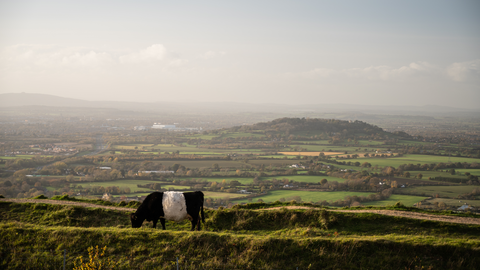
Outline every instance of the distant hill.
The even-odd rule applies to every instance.
[[[0,106],[3,107],[31,106],[35,105],[40,106],[51,106],[72,107],[70,106],[79,107],[87,107],[91,106],[89,101],[67,98],[51,95],[42,94],[26,93],[9,93],[5,94],[0,94]]]
[[[348,121],[333,119],[305,118],[281,118],[272,121],[259,123],[251,125],[239,126],[231,128],[232,131],[242,131],[249,132],[259,130],[274,132],[283,132],[296,133],[308,131],[316,133],[321,133],[325,132],[330,133],[338,133],[344,135],[364,134],[368,135],[375,134],[390,134],[405,138],[410,138],[411,136],[403,132],[390,133],[377,126],[360,121]]]
[[[196,114],[203,113],[256,113],[260,112],[266,115],[273,114],[289,116],[329,113],[341,114],[345,117],[337,116],[335,118],[352,119],[360,119],[364,121],[370,121],[374,119],[379,115],[426,116],[433,117],[446,116],[451,117],[455,116],[462,117],[477,117],[479,111],[441,106],[379,106],[344,104],[335,104],[327,102],[326,104],[305,104],[301,105],[264,103],[260,104],[232,102],[184,102],[156,101],[151,97],[146,97],[145,102],[96,101],[89,101],[80,99],[68,98],[52,95],[33,93],[6,93],[0,95],[0,108],[18,108],[32,106],[82,108],[102,108],[126,110],[159,112],[178,113],[192,113]]]
[[[97,108],[110,108],[128,110],[140,110],[144,111],[149,110],[154,110],[158,108],[160,104],[152,103],[127,102],[107,101],[90,101],[78,99],[60,97],[52,95],[31,93],[8,93],[6,94],[0,94],[0,108],[7,108],[33,106],[58,107]],[[164,104],[161,108],[165,109],[170,108]]]

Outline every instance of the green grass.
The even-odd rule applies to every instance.
[[[78,186],[80,185],[84,188],[96,186],[100,186],[104,187],[115,186],[122,188],[128,187],[133,192],[149,190],[146,188],[138,188],[137,185],[144,185],[152,183],[159,183],[159,181],[145,180],[131,180],[133,179],[127,180],[123,179],[121,180],[108,181],[96,182],[78,182],[74,183]],[[162,185],[163,186],[163,182],[160,182]]]
[[[367,196],[373,193],[359,192],[347,192],[343,191],[331,192],[317,192],[307,191],[285,190],[278,190],[274,191],[269,191],[267,195],[252,198],[251,202],[255,202],[259,199],[261,199],[265,202],[274,202],[279,200],[283,198],[290,201],[292,197],[297,196],[301,198],[303,202],[317,202],[325,200],[328,202],[332,202],[345,199],[346,196]],[[393,195],[385,200],[379,201],[375,201],[365,202],[361,203],[366,206],[382,206],[393,205],[397,202],[400,202],[408,206],[413,206],[413,204],[427,198],[426,196]],[[250,201],[247,199],[234,200],[235,203],[247,203]]]
[[[413,194],[424,194],[429,197],[434,197],[435,193],[440,195],[440,197],[455,198],[462,194],[466,193],[470,193],[474,188],[478,188],[478,186],[458,185],[460,186],[420,186],[412,188],[404,188],[404,191],[409,192]]]
[[[359,161],[360,163],[367,162],[371,163],[373,167],[376,165],[384,167],[385,166],[390,166],[397,167],[404,164],[421,164],[444,163],[448,163],[449,157],[447,156],[418,155],[410,154],[401,157],[381,158],[368,158],[346,159],[341,159],[338,161],[353,161],[351,162]],[[455,157],[450,157],[450,162],[464,162],[471,163],[473,162],[480,163],[480,159],[469,158]]]
[[[56,269],[62,267],[64,250],[66,250],[66,267],[72,270],[74,259],[81,255],[86,256],[88,247],[107,247],[105,256],[113,260],[122,269],[143,269],[147,268],[176,269],[175,262],[178,257],[182,269],[286,269],[395,269],[476,269],[480,262],[478,251],[480,247],[480,226],[444,223],[378,215],[367,213],[351,213],[327,212],[321,209],[301,210],[247,210],[238,208],[222,210],[206,210],[207,219],[202,232],[188,232],[189,222],[176,223],[167,221],[167,231],[151,228],[151,223],[146,222],[141,229],[131,229],[128,217],[129,212],[115,211],[59,205],[0,203],[0,238],[2,242],[0,268],[5,269]]]
[[[471,206],[476,207],[480,207],[480,200],[473,200],[455,199],[439,198],[435,198],[427,201],[433,204],[436,202],[443,202],[447,205],[450,206],[454,206],[459,207],[465,204],[465,203]]]
[[[296,156],[286,155],[261,155],[257,157],[263,158],[272,159],[296,159]]]
[[[334,192],[321,192],[307,191],[289,190],[279,190],[269,191],[267,195],[260,196],[252,198],[253,203],[259,199],[261,199],[265,202],[274,202],[279,200],[283,198],[287,200],[292,197],[298,196],[305,202],[317,202],[325,200],[330,201],[343,200],[347,196],[367,196],[372,193],[360,192],[348,192],[344,191]],[[234,201],[236,203],[247,203],[249,199],[243,199]]]
[[[366,147],[358,146],[348,146],[320,145],[297,145],[293,144],[289,146],[292,148],[298,147],[296,148],[306,148],[308,152],[309,151],[315,152],[322,151],[328,151],[332,150],[332,152],[343,152],[347,151],[348,153],[347,154],[355,154],[365,153],[364,148]],[[360,151],[356,151],[357,148],[361,148],[361,150]],[[281,152],[287,152],[290,150],[283,150]]]
[[[379,201],[374,201],[366,202],[362,203],[362,205],[369,206],[382,206],[393,205],[398,202],[400,202],[404,205],[408,206],[412,206],[416,203],[425,199],[429,197],[421,196],[414,196],[404,195],[392,194],[388,199]]]
[[[451,175],[447,170],[444,170],[444,172],[438,171],[409,171],[411,175],[411,179],[412,178],[419,174],[419,173],[422,174],[422,180],[427,180],[430,176],[431,178],[438,177],[452,178],[463,179],[467,179],[467,177],[462,173],[456,173],[455,175]],[[463,170],[466,171],[468,170]]]
[[[291,176],[284,176],[268,177],[264,178],[270,180],[274,178],[278,180],[288,179],[289,180],[293,180],[297,182],[301,182],[317,184],[323,179],[327,179],[328,182],[331,182],[336,181],[340,183],[342,183],[346,181],[346,179],[328,176],[319,176],[299,175],[295,175]]]
[[[13,157],[11,156],[0,156],[0,159],[29,159],[38,155],[17,155]],[[43,157],[47,157],[45,156],[40,156]]]
[[[346,179],[327,176],[319,176],[297,175],[291,176],[278,176],[264,177],[260,178],[260,181],[276,179],[281,181],[284,179],[293,180],[297,182],[303,182],[316,184],[325,178],[330,182],[336,181],[340,183],[346,181]],[[224,179],[228,184],[232,181],[238,181],[243,185],[247,185],[253,183],[253,178],[242,178],[233,176],[231,177],[220,177],[216,178],[208,177],[192,177],[182,178],[179,180],[186,179],[191,180],[189,179],[203,180],[209,182],[214,182],[221,183]]]
[[[219,198],[223,199],[227,198],[232,199],[245,196],[245,194],[233,193],[219,192],[203,191],[205,198],[213,198],[217,199]]]

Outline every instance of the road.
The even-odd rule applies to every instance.
[[[94,150],[91,152],[86,154],[84,154],[88,156],[100,154],[99,153],[102,151],[106,149],[106,147],[103,143],[103,135],[99,134],[100,135],[96,135],[95,140],[96,138],[95,147],[94,145]]]

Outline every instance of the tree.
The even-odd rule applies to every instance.
[[[441,209],[445,209],[446,207],[446,206],[445,202],[442,201],[438,203],[438,207]]]
[[[391,181],[391,187],[393,188],[397,188],[398,186],[397,181]]]
[[[159,191],[157,190],[161,190],[161,184],[160,183],[156,183],[153,185],[153,189]]]
[[[319,182],[323,185],[325,185],[328,181],[328,180],[324,178],[325,179],[323,179]]]
[[[386,175],[390,176],[390,177],[394,175],[394,173],[395,169],[393,167],[389,166],[385,169],[385,171]]]
[[[423,175],[420,173],[415,177],[418,179],[422,179]]]
[[[411,175],[410,172],[406,171],[405,173],[404,171],[404,177],[409,178],[410,178]]]

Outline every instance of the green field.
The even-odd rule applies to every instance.
[[[268,179],[270,180],[274,178],[278,180],[288,179],[289,180],[293,180],[297,182],[303,182],[317,184],[323,179],[327,179],[328,182],[331,182],[336,181],[340,183],[342,183],[346,181],[346,179],[334,177],[326,176],[318,176],[300,175],[297,175],[293,176],[281,176],[271,177],[261,178],[264,179]]]
[[[296,196],[300,196],[303,202],[317,202],[325,200],[328,201],[332,201],[343,200],[347,196],[367,196],[372,193],[360,192],[316,192],[308,191],[286,190],[275,190],[273,191],[269,191],[267,195],[260,196],[252,198],[252,202],[256,202],[258,199],[262,199],[265,202],[274,202],[279,200],[282,198],[287,199]],[[249,203],[248,199],[244,199],[233,201],[236,203]]]
[[[404,191],[406,192],[410,192],[413,194],[424,194],[429,197],[434,197],[435,194],[439,194],[440,198],[441,197],[455,198],[462,194],[469,193],[475,188],[477,188],[480,186],[459,185],[461,186],[419,186],[412,188],[405,188]]]
[[[323,145],[297,145],[293,144],[289,146],[292,148],[298,147],[296,148],[305,148],[309,151],[314,152],[320,152],[324,151],[329,152],[343,152],[347,151],[347,154],[362,154],[366,152],[364,150],[365,146],[345,146]],[[368,153],[369,152],[375,151],[377,149],[369,149]],[[355,151],[359,148],[361,148],[359,151]],[[281,151],[287,151],[289,150],[285,149]]]
[[[245,196],[245,194],[234,193],[218,192],[203,191],[205,199],[206,198],[216,198],[216,199],[220,198],[224,199],[225,198],[231,198],[231,199]]]
[[[150,190],[146,188],[138,188],[137,186],[138,184],[142,185],[154,183],[161,183],[163,187],[163,183],[158,181],[146,180],[127,180],[123,179],[121,180],[110,181],[94,182],[76,182],[74,183],[78,186],[80,185],[84,188],[96,186],[108,187],[111,186],[118,186],[119,188],[123,188],[127,187],[130,188],[131,192],[143,191]]]
[[[380,201],[376,201],[366,202],[362,203],[362,205],[369,206],[382,206],[395,205],[395,203],[400,202],[404,205],[410,207],[412,207],[414,204],[427,198],[428,197],[420,196],[414,196],[404,195],[392,194],[388,199]]]
[[[450,206],[454,206],[459,207],[465,204],[467,204],[474,207],[480,207],[480,200],[472,200],[456,199],[436,198],[432,199],[427,201],[433,204],[437,202],[443,202],[447,205]]]
[[[303,202],[317,202],[325,200],[331,202],[345,199],[346,196],[367,196],[373,193],[361,192],[315,192],[307,191],[285,190],[277,190],[275,191],[271,191],[266,195],[252,198],[251,202],[255,202],[259,199],[261,199],[265,202],[274,202],[280,200],[280,198],[285,198],[288,202],[289,198],[296,196],[300,196]],[[393,205],[397,202],[400,202],[407,206],[413,206],[413,204],[428,198],[423,196],[395,195],[395,194],[390,196],[387,200],[366,202],[362,203],[363,205],[368,206],[382,206]],[[243,199],[239,200],[235,200],[234,203],[247,203],[250,201],[247,199]]]
[[[359,161],[360,163],[367,162],[371,163],[373,166],[377,165],[382,167],[389,166],[397,167],[404,164],[421,164],[444,163],[455,162],[461,162],[474,163],[472,162],[480,163],[480,159],[469,158],[459,157],[437,156],[427,155],[419,155],[409,154],[401,157],[381,158],[368,158],[346,159],[340,159],[337,161],[353,161],[351,162]]]
[[[0,159],[29,159],[33,157],[48,157],[50,156],[38,155],[18,155],[14,156],[0,156]]]
[[[444,172],[438,171],[409,171],[411,175],[411,178],[413,178],[419,174],[422,174],[422,180],[427,180],[430,176],[431,178],[438,177],[450,178],[461,179],[467,179],[467,177],[463,174],[465,173],[459,173],[457,172],[460,172],[455,169],[457,173],[454,175],[452,175],[446,170],[442,171]],[[469,171],[469,172],[473,171],[478,172],[478,170],[465,170],[464,168],[463,172]],[[475,175],[475,172],[471,174]]]

